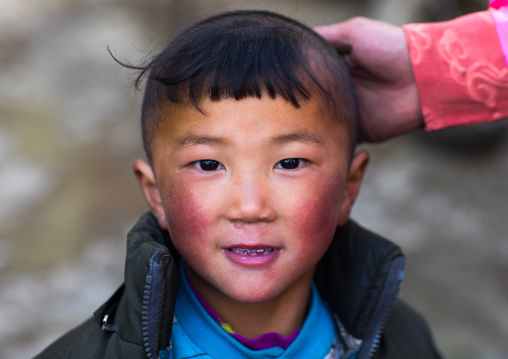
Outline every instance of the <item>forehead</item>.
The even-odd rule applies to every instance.
[[[334,112],[320,100],[312,98],[301,102],[300,107],[296,107],[289,102],[279,97],[273,99],[268,96],[262,96],[261,98],[249,97],[239,100],[229,98],[218,101],[202,100],[199,104],[199,109],[189,103],[178,104],[167,102],[161,106],[158,115],[159,126],[153,135],[152,143],[161,140],[168,145],[172,142],[176,144],[181,144],[182,140],[194,135],[208,135],[226,137],[231,141],[251,140],[256,138],[260,141],[267,141],[275,137],[287,134],[301,134],[309,140],[314,139],[316,143],[320,141],[324,143],[337,141],[349,143],[343,120],[335,118]]]

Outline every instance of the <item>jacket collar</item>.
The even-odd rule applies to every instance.
[[[94,314],[103,330],[115,332],[125,341],[139,345],[152,346],[152,352],[164,349],[169,343],[178,283],[177,262],[179,258],[170,240],[167,232],[160,229],[155,218],[151,213],[146,213],[136,224],[127,235],[127,251],[124,276],[125,282],[109,300],[97,310]],[[156,327],[148,328],[146,324],[149,320]],[[152,335],[148,335],[150,330],[156,330]],[[154,344],[158,348],[153,348]],[[158,285],[159,289],[155,290]]]
[[[405,262],[405,258],[400,248],[389,241],[361,227],[354,222],[350,220],[345,226],[338,228],[330,247],[318,264],[315,277],[315,281],[322,297],[339,317],[345,327],[354,337],[362,339],[364,344],[358,358],[370,357],[376,349],[386,322],[396,299],[401,281],[404,275],[403,267]]]

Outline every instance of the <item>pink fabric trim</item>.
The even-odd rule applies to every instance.
[[[498,9],[504,6],[507,6],[508,4],[508,0],[491,0],[490,3],[490,7],[496,9]]]
[[[490,12],[495,24],[500,43],[503,53],[505,61],[508,65],[508,0],[492,0],[490,4]]]

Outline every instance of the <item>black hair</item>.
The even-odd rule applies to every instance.
[[[167,100],[173,103],[190,103],[200,111],[199,101],[206,98],[215,101],[227,98],[241,99],[254,96],[260,98],[264,93],[272,98],[280,96],[298,108],[301,102],[309,99],[317,93],[329,104],[334,113],[344,124],[349,133],[352,153],[356,142],[358,119],[357,100],[348,70],[338,54],[326,41],[308,27],[294,20],[272,12],[255,10],[225,12],[205,19],[189,27],[172,40],[165,48],[144,66],[128,66],[142,71],[136,81],[138,88],[143,78],[147,77],[141,115],[141,124],[144,148],[149,161],[151,161],[150,143],[161,119],[158,107]]]

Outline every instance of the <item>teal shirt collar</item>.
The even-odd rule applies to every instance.
[[[230,359],[241,358],[259,359],[264,358],[325,358],[333,347],[336,335],[336,330],[332,315],[318,293],[314,284],[312,285],[310,307],[309,313],[299,334],[294,341],[285,351],[281,348],[277,347],[256,351],[247,348],[223,330],[208,314],[191,291],[186,279],[182,266],[179,267],[180,278],[175,310],[175,321],[171,338],[172,349],[171,358],[181,358],[199,355],[204,355],[213,358],[226,358]]]

